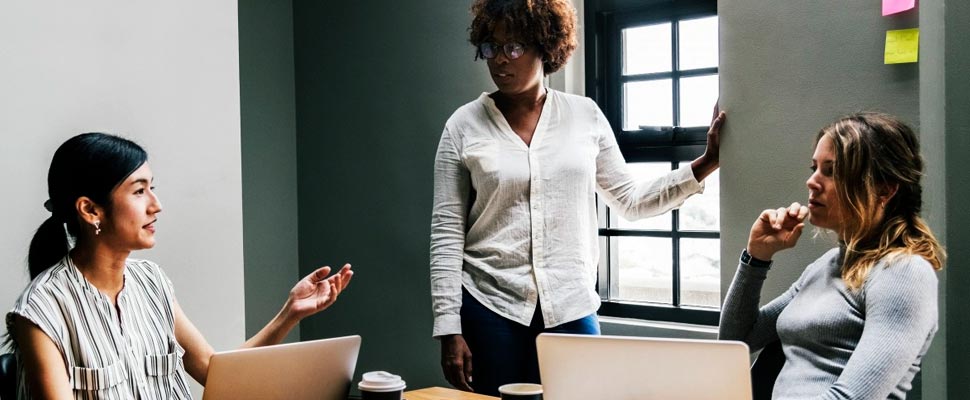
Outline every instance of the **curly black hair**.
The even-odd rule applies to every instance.
[[[477,47],[490,39],[496,25],[503,22],[508,30],[515,33],[529,45],[536,46],[542,57],[544,74],[548,75],[557,71],[566,63],[577,46],[576,31],[576,11],[568,0],[476,0],[470,9],[474,17],[470,29],[470,41],[476,48],[476,59],[482,58],[481,54],[477,51]]]

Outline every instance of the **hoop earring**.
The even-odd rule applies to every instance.
[[[95,235],[99,235],[101,231],[100,226],[100,222],[101,221],[97,220],[93,222],[93,224],[95,228]]]

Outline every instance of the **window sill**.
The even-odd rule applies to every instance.
[[[699,339],[707,339],[712,340],[717,338],[718,327],[673,322],[651,321],[637,319],[601,316],[599,318],[603,334],[608,335],[674,338]]]

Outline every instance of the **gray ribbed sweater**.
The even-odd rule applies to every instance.
[[[774,386],[773,399],[904,399],[914,377],[937,329],[937,277],[930,264],[919,256],[899,256],[888,262],[882,261],[874,267],[860,290],[850,291],[840,277],[840,251],[836,247],[807,267],[800,277],[785,293],[759,309],[760,291],[769,270],[740,263],[722,308],[719,339],[745,341],[753,352],[780,338],[787,360]]]

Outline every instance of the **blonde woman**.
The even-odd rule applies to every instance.
[[[790,207],[764,211],[754,223],[737,272],[726,297],[720,324],[720,339],[744,340],[754,352],[773,340],[780,340],[787,361],[776,379],[772,399],[903,399],[937,330],[937,271],[944,265],[944,251],[920,216],[922,163],[917,137],[911,128],[893,116],[875,113],[858,113],[843,118],[819,131],[811,164],[813,172],[807,182],[809,196],[807,208],[795,202]],[[809,265],[788,291],[759,309],[760,292],[775,253],[795,246],[803,230],[806,217],[816,227],[834,231],[840,244]]]

